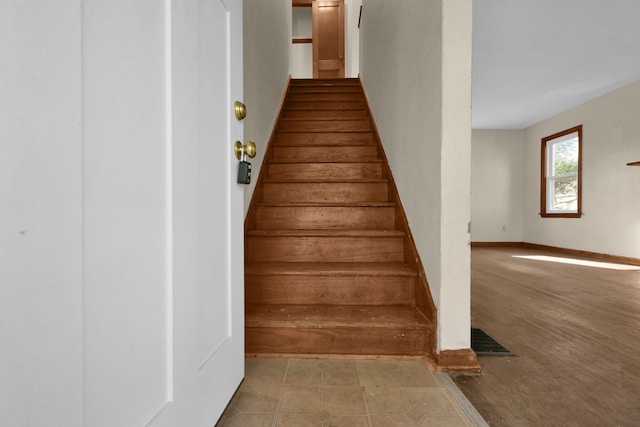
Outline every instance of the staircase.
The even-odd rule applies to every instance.
[[[432,320],[435,312],[421,266],[415,250],[359,80],[355,79],[291,80],[275,131],[269,146],[245,224],[246,354],[314,354],[424,356],[434,352],[435,332]]]

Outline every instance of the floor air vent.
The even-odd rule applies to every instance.
[[[471,328],[471,343],[472,349],[479,355],[509,356],[514,356],[516,355],[499,343],[479,328]]]

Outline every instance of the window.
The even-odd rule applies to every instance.
[[[542,138],[541,157],[541,217],[549,217],[579,218],[581,214],[581,156],[582,125]]]

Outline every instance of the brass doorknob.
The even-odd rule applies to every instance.
[[[243,145],[240,141],[236,141],[234,145],[234,152],[237,159],[240,160],[245,153],[249,158],[254,158],[256,154],[256,146],[253,141],[249,141],[247,144]]]
[[[235,101],[234,106],[234,112],[235,116],[238,121],[243,120],[246,116],[246,105],[239,101]]]

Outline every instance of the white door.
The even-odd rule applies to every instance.
[[[174,119],[173,164],[174,286],[173,357],[174,406],[149,425],[213,426],[224,410],[244,375],[244,358],[243,225],[244,221],[243,186],[236,183],[238,163],[233,152],[234,141],[243,141],[243,125],[234,116],[233,102],[242,99],[242,0],[197,0],[197,9],[186,2],[173,6],[173,115]],[[181,51],[183,41],[187,43],[187,52]],[[192,54],[198,59],[192,63]]]
[[[21,427],[48,426],[80,427],[213,426],[243,376],[243,188],[236,183],[237,162],[233,154],[233,142],[242,139],[242,124],[233,118],[233,102],[242,99],[242,0],[124,0],[92,1],[2,0],[0,6],[0,199],[0,425]]]
[[[84,426],[169,426],[210,427],[215,424],[244,375],[243,210],[243,186],[236,183],[238,165],[233,152],[234,140],[243,141],[243,125],[234,116],[234,100],[242,100],[242,0],[114,0],[107,2],[87,2],[83,9],[84,155],[84,338],[83,342]]]
[[[198,0],[198,65],[199,127],[198,148],[199,192],[196,207],[198,211],[198,249],[199,271],[198,286],[199,334],[195,365],[190,367],[197,370],[198,399],[203,412],[202,425],[209,425],[219,417],[243,378],[244,370],[244,303],[243,282],[244,256],[243,243],[244,203],[243,186],[236,182],[238,165],[233,149],[234,141],[243,141],[243,125],[234,116],[233,102],[242,99],[242,0]],[[187,327],[182,333],[189,335],[191,327]]]

